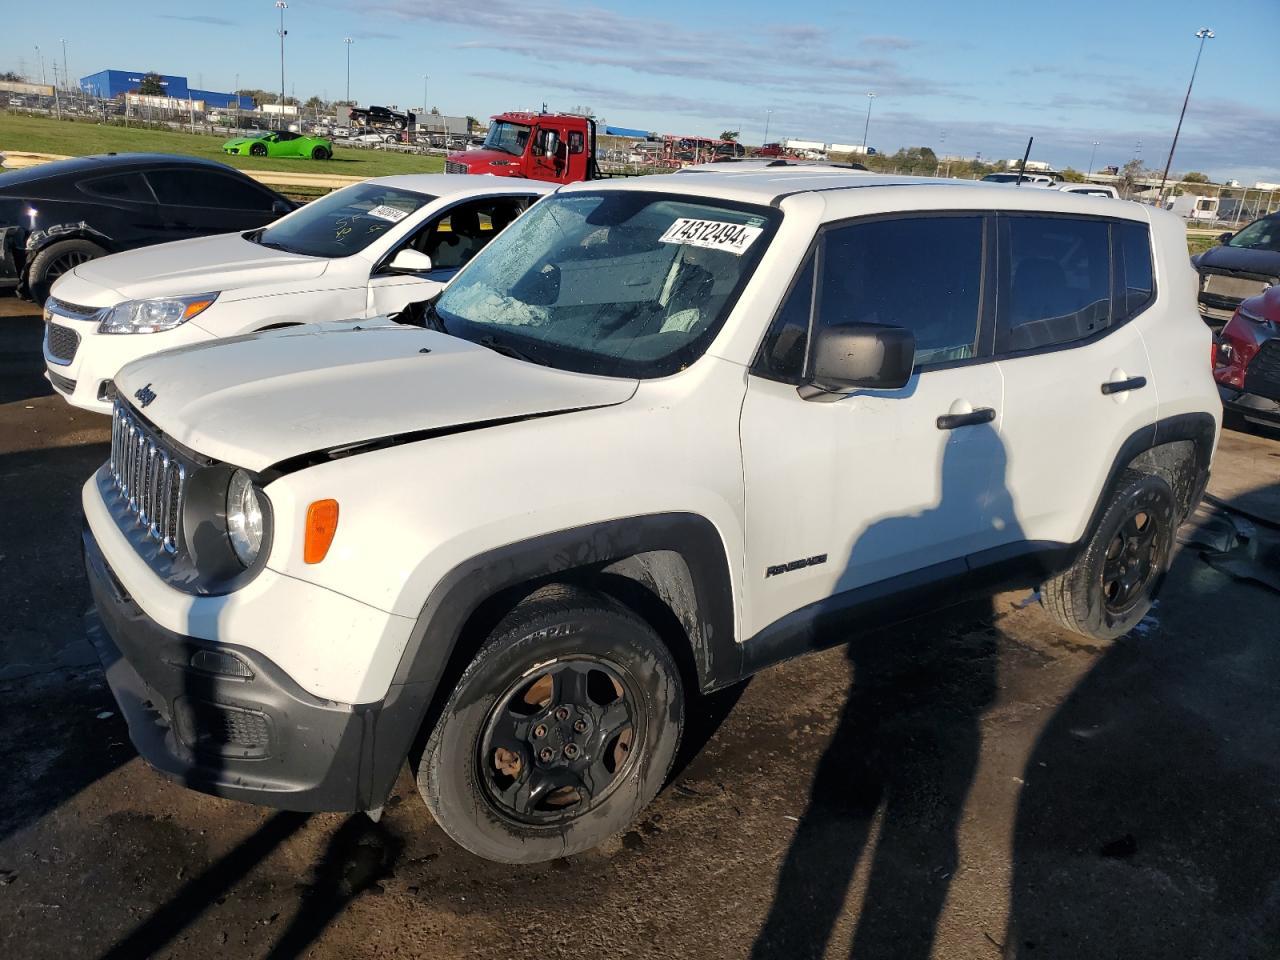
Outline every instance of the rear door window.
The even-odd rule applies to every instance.
[[[1001,298],[997,336],[997,353],[1036,349],[1084,339],[1107,328],[1111,318],[1111,274],[1110,225],[1107,221],[1084,218],[1045,216],[1007,216],[1007,296]]]

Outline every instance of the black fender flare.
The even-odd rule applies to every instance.
[[[616,519],[550,533],[483,552],[452,568],[433,588],[416,621],[386,697],[379,710],[360,785],[367,810],[380,806],[390,791],[402,765],[432,713],[447,694],[440,681],[453,674],[455,653],[466,654],[459,646],[466,625],[486,601],[516,588],[534,587],[583,570],[600,571],[612,564],[642,554],[666,552],[678,555],[687,569],[694,600],[682,622],[688,636],[700,687],[709,690],[741,677],[741,652],[735,637],[734,603],[729,561],[723,540],[713,524],[700,514],[675,512]]]

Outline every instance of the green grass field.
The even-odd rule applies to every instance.
[[[228,138],[163,130],[135,129],[97,124],[84,120],[73,121],[38,118],[5,112],[0,114],[0,152],[6,150],[61,154],[76,156],[112,152],[158,152],[193,156],[216,160],[243,169],[283,171],[365,177],[410,173],[437,173],[443,171],[443,158],[439,156],[422,156],[372,150],[336,148],[333,158],[327,161],[304,159],[230,156],[222,153],[221,146]]]

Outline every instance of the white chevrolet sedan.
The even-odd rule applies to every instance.
[[[316,200],[262,229],[166,243],[102,258],[81,265],[58,278],[45,305],[45,374],[56,391],[74,406],[110,414],[115,373],[131,360],[174,347],[305,323],[362,319],[397,312],[408,304],[433,297],[457,270],[541,195],[551,192],[556,185],[503,178],[438,174],[385,177],[354,184]]]

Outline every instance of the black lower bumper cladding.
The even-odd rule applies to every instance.
[[[282,669],[256,651],[198,640],[167,630],[148,617],[123,590],[88,529],[84,533],[86,571],[103,629],[89,631],[110,687],[128,726],[131,740],[142,757],[158,771],[194,789],[224,797],[300,811],[357,811],[381,806],[384,797],[371,798],[372,746],[379,704],[355,706],[323,700],[307,694]]]

